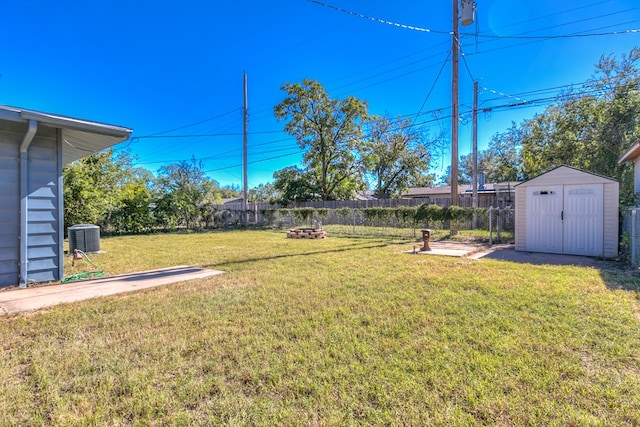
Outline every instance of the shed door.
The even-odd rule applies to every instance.
[[[603,252],[603,184],[586,184],[584,185],[565,185],[564,190],[564,227],[563,232],[564,252],[570,254],[594,256],[601,256]]]
[[[582,185],[564,185],[544,187],[527,187],[527,218],[526,249],[535,252],[562,253],[579,255],[598,256],[603,255],[603,184],[586,184]]]
[[[563,198],[563,186],[527,187],[527,221],[526,242],[527,250],[536,252],[563,253],[563,233],[562,220]]]

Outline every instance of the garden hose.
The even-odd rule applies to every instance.
[[[91,265],[98,270],[80,273],[71,275],[66,277],[61,280],[61,283],[66,283],[79,280],[83,280],[99,278],[105,275],[104,271],[94,263],[86,253],[78,249],[74,249],[74,253],[73,254],[74,260],[83,258],[87,260]]]

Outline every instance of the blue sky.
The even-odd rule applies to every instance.
[[[396,116],[422,113],[419,119],[432,136],[451,128],[451,64],[448,58],[451,45],[452,1],[380,0],[310,0],[149,2],[113,0],[109,2],[25,1],[6,3],[0,16],[0,34],[4,42],[0,57],[0,103],[134,128],[133,139],[115,147],[129,150],[138,157],[137,164],[154,171],[163,165],[180,160],[201,159],[209,176],[223,185],[242,186],[242,139],[243,71],[248,74],[249,128],[249,188],[271,181],[274,171],[300,162],[301,151],[273,115],[273,107],[283,99],[282,84],[312,77],[322,83],[332,98],[352,95],[368,102],[370,113]],[[547,104],[534,101],[553,96],[569,85],[579,85],[590,77],[601,54],[624,55],[640,42],[640,21],[640,5],[637,0],[477,0],[476,24],[460,28],[463,57],[460,62],[460,155],[471,152],[471,110],[473,80],[479,80],[481,109],[525,102],[526,106],[499,108],[479,116],[479,147],[485,149],[491,136],[542,111]],[[441,175],[450,163],[450,152],[442,151],[432,165],[432,171]],[[418,29],[404,28],[391,23],[413,26]]]

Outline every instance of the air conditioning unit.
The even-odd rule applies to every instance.
[[[100,229],[98,226],[89,224],[81,224],[72,226],[67,229],[68,233],[69,253],[73,253],[75,249],[81,250],[83,252],[100,252]]]

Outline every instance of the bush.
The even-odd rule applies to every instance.
[[[417,208],[416,213],[416,222],[422,222],[428,227],[430,223],[432,223],[435,221],[440,221],[444,219],[444,209],[438,205],[432,204],[422,204]]]
[[[406,226],[415,224],[416,220],[416,216],[417,208],[409,206],[399,206],[394,209],[393,213],[396,218],[401,226]]]
[[[312,220],[316,210],[312,207],[305,207],[301,208],[296,208],[292,209],[292,214],[299,220],[305,223],[308,223],[310,219],[311,220]]]
[[[473,212],[473,208],[464,208],[456,205],[452,205],[444,210],[444,219],[446,219],[458,222],[461,220],[471,218]]]
[[[351,208],[347,207],[342,207],[344,208],[339,208],[335,210],[336,214],[341,217],[345,220],[350,216],[352,215],[353,211]]]

